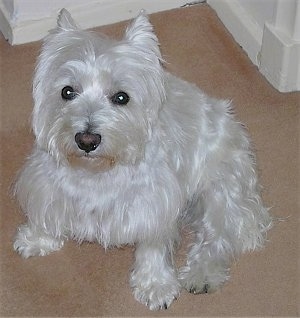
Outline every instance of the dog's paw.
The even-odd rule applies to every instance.
[[[189,292],[194,294],[207,293],[208,291],[208,285],[206,281],[205,277],[201,271],[197,272],[192,272],[188,266],[187,266],[180,269],[178,278],[180,282],[182,287],[186,289]]]
[[[185,266],[180,269],[178,278],[180,282],[182,287],[186,289],[189,292],[193,294],[197,294],[212,293],[216,292],[224,283],[229,278],[227,269],[219,269],[214,272],[204,273],[203,269],[197,266],[193,267]]]
[[[178,282],[174,283],[162,283],[158,282],[152,282],[148,284],[141,284],[143,285],[133,287],[133,294],[136,300],[145,305],[149,307],[150,310],[155,310],[166,309],[170,306],[172,302],[178,298],[180,291],[180,286]]]
[[[15,251],[19,253],[23,258],[27,258],[33,256],[44,256],[48,254],[53,251],[56,251],[62,248],[64,241],[49,236],[43,235],[38,235],[32,232],[32,231],[28,225],[23,225],[19,227],[15,240],[13,247]]]

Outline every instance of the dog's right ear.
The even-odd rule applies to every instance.
[[[78,28],[71,15],[67,10],[63,8],[60,12],[57,21],[57,25],[61,30],[66,31],[78,30]]]

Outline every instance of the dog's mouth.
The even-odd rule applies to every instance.
[[[70,155],[67,156],[70,167],[77,168],[85,169],[92,172],[102,172],[107,171],[113,168],[116,164],[116,160],[114,157],[108,156],[92,156],[87,153],[86,152],[83,156],[79,156],[74,154]]]

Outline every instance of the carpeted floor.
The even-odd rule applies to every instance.
[[[34,143],[29,124],[32,106],[31,91],[31,81],[36,57],[41,43],[11,47],[0,37],[1,67],[0,71],[1,139],[1,279],[1,316],[192,316],[299,316],[299,272],[297,266],[299,255],[299,205],[296,200],[299,195],[299,121],[300,93],[281,94],[272,88],[225,29],[212,10],[206,4],[151,15],[151,20],[159,37],[164,58],[168,61],[167,68],[185,79],[193,82],[215,97],[233,99],[238,116],[250,130],[257,152],[261,181],[264,186],[264,198],[275,216],[285,218],[283,222],[278,222],[269,234],[269,242],[263,251],[245,255],[232,267],[232,279],[216,294],[195,296],[183,291],[180,298],[166,311],[151,312],[133,300],[128,282],[128,271],[133,260],[133,247],[105,251],[97,244],[77,244],[69,241],[61,251],[45,257],[37,257],[26,260],[20,258],[11,248],[16,227],[25,220],[16,203],[9,197],[9,187]],[[120,36],[124,23],[100,28],[110,35]],[[177,258],[183,258],[182,250]]]

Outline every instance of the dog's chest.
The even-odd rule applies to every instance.
[[[143,237],[147,235],[152,235],[155,230],[153,223],[157,222],[154,215],[149,215],[149,208],[142,206],[141,198],[145,197],[145,185],[138,181],[136,176],[131,175],[124,171],[116,173],[112,171],[97,177],[69,177],[67,182],[64,183],[64,189],[66,201],[66,205],[69,209],[66,214],[67,222],[69,225],[71,236],[79,240],[98,241],[105,246],[127,244],[131,244]]]

